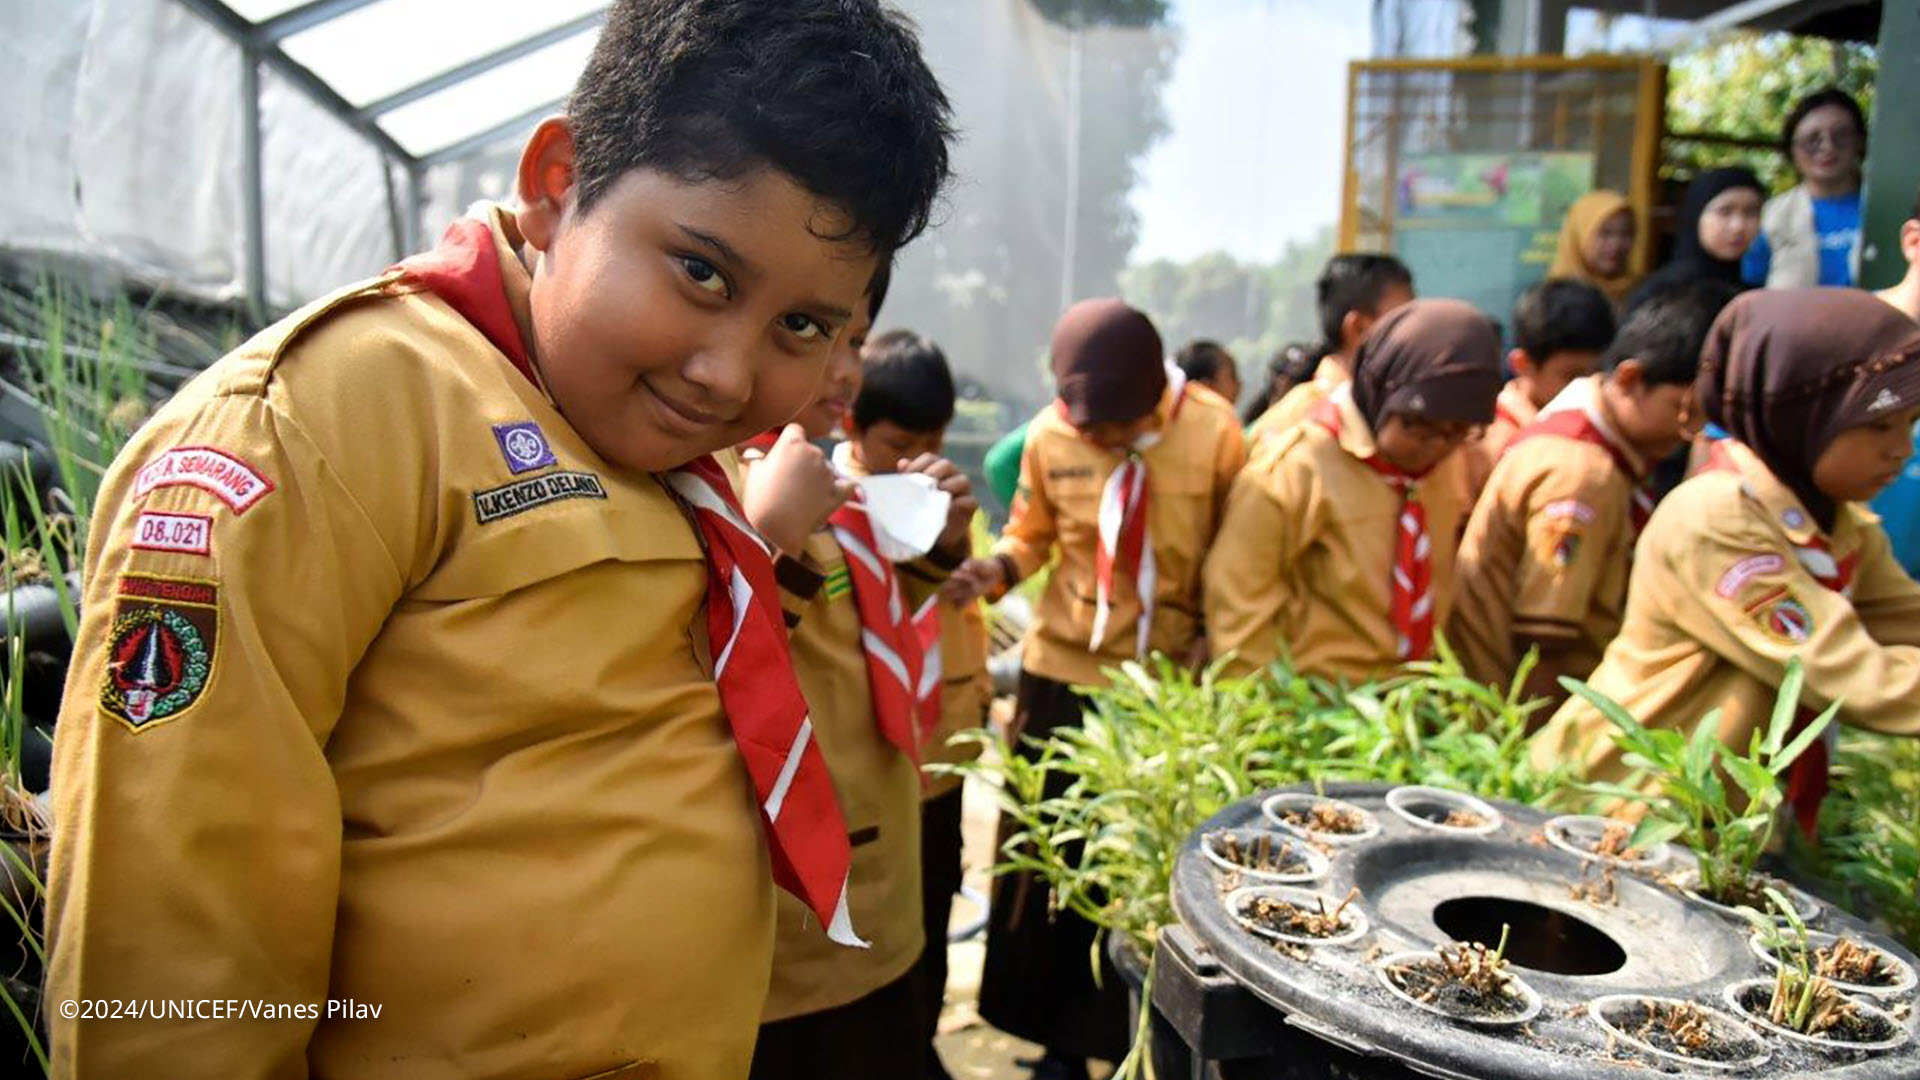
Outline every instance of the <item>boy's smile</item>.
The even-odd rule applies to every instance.
[[[649,168],[623,174],[584,214],[573,203],[573,144],[564,119],[546,121],[530,142],[519,169],[520,222],[533,279],[531,302],[536,363],[559,410],[598,454],[617,465],[641,471],[665,471],[787,422],[808,402],[863,299],[879,259],[858,239],[834,239],[850,233],[848,217],[778,172],[762,168],[735,179],[686,180]]]

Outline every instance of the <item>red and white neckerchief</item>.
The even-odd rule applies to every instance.
[[[1629,507],[1629,517],[1633,537],[1637,538],[1649,521],[1656,503],[1651,472],[1642,469],[1598,412],[1592,396],[1593,384],[1588,380],[1582,380],[1569,386],[1511,441],[1503,453],[1512,451],[1515,446],[1534,435],[1556,435],[1598,446],[1606,450],[1620,470],[1633,481]]]
[[[1400,471],[1375,453],[1360,459],[1401,496],[1401,507],[1396,519],[1396,539],[1389,615],[1397,633],[1396,651],[1400,661],[1422,661],[1431,655],[1434,633],[1434,599],[1432,591],[1432,548],[1425,508],[1418,495],[1419,478]],[[1316,404],[1311,417],[1339,440],[1342,420],[1338,399],[1329,397]]]
[[[1149,468],[1142,455],[1163,437],[1160,432],[1141,436],[1125,453],[1124,459],[1109,477],[1103,489],[1097,516],[1096,581],[1096,609],[1088,647],[1094,653],[1101,652],[1108,632],[1117,573],[1123,570],[1131,575],[1142,607],[1136,623],[1135,657],[1144,657],[1148,654],[1157,587],[1157,563],[1148,528],[1150,496]],[[1170,427],[1186,398],[1186,376],[1170,364],[1167,369],[1171,402],[1167,422]],[[1055,403],[1063,418],[1066,414],[1064,401]]]
[[[1829,724],[1821,739],[1812,744],[1788,767],[1786,799],[1797,823],[1809,840],[1816,836],[1819,810],[1830,788],[1831,761],[1838,744],[1838,724]],[[1821,585],[1850,600],[1859,561],[1858,550],[1836,560],[1827,537],[1815,531],[1807,544],[1789,542],[1800,565]],[[1728,440],[1716,440],[1701,471],[1740,472],[1732,453],[1724,446]],[[1789,739],[1797,734],[1818,717],[1815,711],[1803,707],[1797,714]],[[1805,513],[1796,509],[1791,513]]]
[[[1496,398],[1495,405],[1496,421],[1502,421],[1517,430],[1525,427],[1538,415],[1520,393],[1514,384],[1509,383]]]
[[[875,715],[881,734],[918,765],[924,740],[932,733],[940,717],[942,666],[939,648],[940,620],[937,596],[931,597],[909,618],[905,607],[904,594],[893,565],[881,557],[863,495],[858,493],[829,518],[830,527],[845,557],[861,627],[861,638]]]
[[[812,723],[791,662],[770,552],[748,525],[723,468],[710,455],[698,458],[663,477],[695,523],[706,552],[708,629],[718,693],[739,752],[757,792],[766,823],[774,880],[811,907],[835,943],[866,947],[851,926],[847,895],[851,860],[850,841],[823,756],[812,738]],[[401,264],[401,269],[435,293],[493,343],[516,369],[538,386],[535,370],[508,302],[491,229],[486,222],[464,217],[449,227],[438,249]]]

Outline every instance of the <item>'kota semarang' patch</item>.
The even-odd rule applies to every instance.
[[[128,573],[119,578],[114,616],[109,630],[108,663],[100,694],[100,708],[136,732],[178,717],[199,701],[212,678],[218,643],[217,583],[210,581]]]

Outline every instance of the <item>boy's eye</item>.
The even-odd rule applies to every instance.
[[[818,340],[829,336],[826,328],[809,316],[797,313],[791,313],[783,316],[781,320],[784,328],[803,340]]]
[[[716,267],[704,260],[693,256],[681,256],[680,260],[687,275],[696,285],[705,290],[720,295],[726,295],[728,291],[727,283]]]

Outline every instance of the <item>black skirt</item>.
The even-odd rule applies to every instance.
[[[1096,927],[1069,911],[1050,911],[1047,884],[1024,872],[996,877],[992,892],[987,948],[979,997],[980,1016],[996,1028],[1039,1045],[1056,1056],[1120,1061],[1130,1044],[1127,990],[1101,948],[1099,952],[1100,978],[1097,987],[1092,968]],[[1080,725],[1084,700],[1065,684],[1023,671],[1020,678],[1016,724],[1022,734],[1044,738],[1053,729]],[[1052,777],[1043,793],[1048,799],[1064,793],[1066,778]],[[1000,840],[1009,835],[1010,823],[1002,818]],[[1077,844],[1065,853],[1070,860],[1080,856]]]
[[[753,1058],[749,1080],[876,1080],[921,1077],[927,1047],[922,1016],[925,1005],[920,973],[917,967],[892,983],[846,1005],[761,1025]]]

